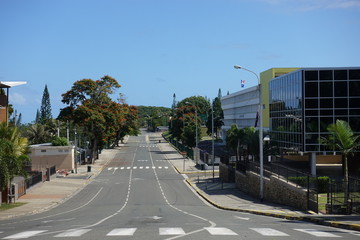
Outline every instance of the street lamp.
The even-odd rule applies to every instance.
[[[241,69],[252,73],[256,76],[258,81],[259,99],[259,111],[258,120],[260,124],[259,127],[259,138],[260,158],[260,200],[263,201],[264,193],[264,184],[263,177],[264,179],[263,172],[263,132],[262,113],[262,103],[261,84],[260,79],[258,75],[253,71],[245,68],[238,65],[235,65],[234,68],[237,69]]]
[[[214,112],[213,107],[214,101],[211,106],[211,112],[212,116],[211,114],[212,122],[212,162],[213,178],[213,182],[215,181],[214,172],[215,155],[214,152]]]

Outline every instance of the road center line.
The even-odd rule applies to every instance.
[[[154,173],[158,184],[163,197],[167,204],[172,208],[186,215],[188,215],[202,220],[206,222],[209,222],[211,227],[215,227],[216,225],[215,223],[207,219],[194,214],[189,213],[178,208],[172,205],[168,200],[164,192],[160,182],[155,168],[153,168]],[[165,239],[167,240],[170,240],[190,235],[195,233],[200,232],[205,230],[205,228],[200,228],[202,229],[198,229],[191,232],[179,235],[169,238]],[[150,159],[153,166],[154,164],[154,162],[151,154],[150,147],[148,147]]]

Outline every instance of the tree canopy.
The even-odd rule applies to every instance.
[[[9,182],[16,176],[19,175],[26,176],[26,173],[24,169],[25,165],[28,163],[29,159],[26,154],[28,150],[28,144],[26,138],[21,137],[20,132],[18,128],[14,126],[9,126],[5,123],[0,123],[0,191],[6,187]]]
[[[42,101],[40,109],[40,114],[39,119],[40,123],[44,124],[51,120],[52,118],[50,98],[49,92],[47,86],[46,84],[43,92]]]
[[[64,121],[68,120],[72,122],[76,125],[83,128],[90,141],[90,147],[92,151],[91,159],[94,160],[97,158],[97,150],[101,149],[111,144],[114,145],[123,136],[131,132],[136,134],[137,127],[137,112],[136,107],[113,101],[109,95],[122,86],[113,78],[107,75],[98,80],[84,79],[75,82],[70,90],[63,94],[62,95],[62,103],[69,105],[61,110],[58,118]]]

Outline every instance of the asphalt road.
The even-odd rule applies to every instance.
[[[70,199],[57,207],[42,213],[0,222],[0,239],[48,239],[57,238],[97,240],[102,239],[199,239],[308,239],[331,238],[359,239],[359,235],[351,231],[316,225],[310,223],[287,220],[263,216],[220,210],[209,205],[199,198],[184,181],[184,177],[178,174],[166,159],[166,155],[159,148],[151,134],[144,133],[140,136],[130,137],[127,144],[115,153],[114,157],[98,176],[80,192]]]

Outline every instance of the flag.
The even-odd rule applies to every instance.
[[[241,87],[244,88],[245,84],[245,80],[241,80]]]

